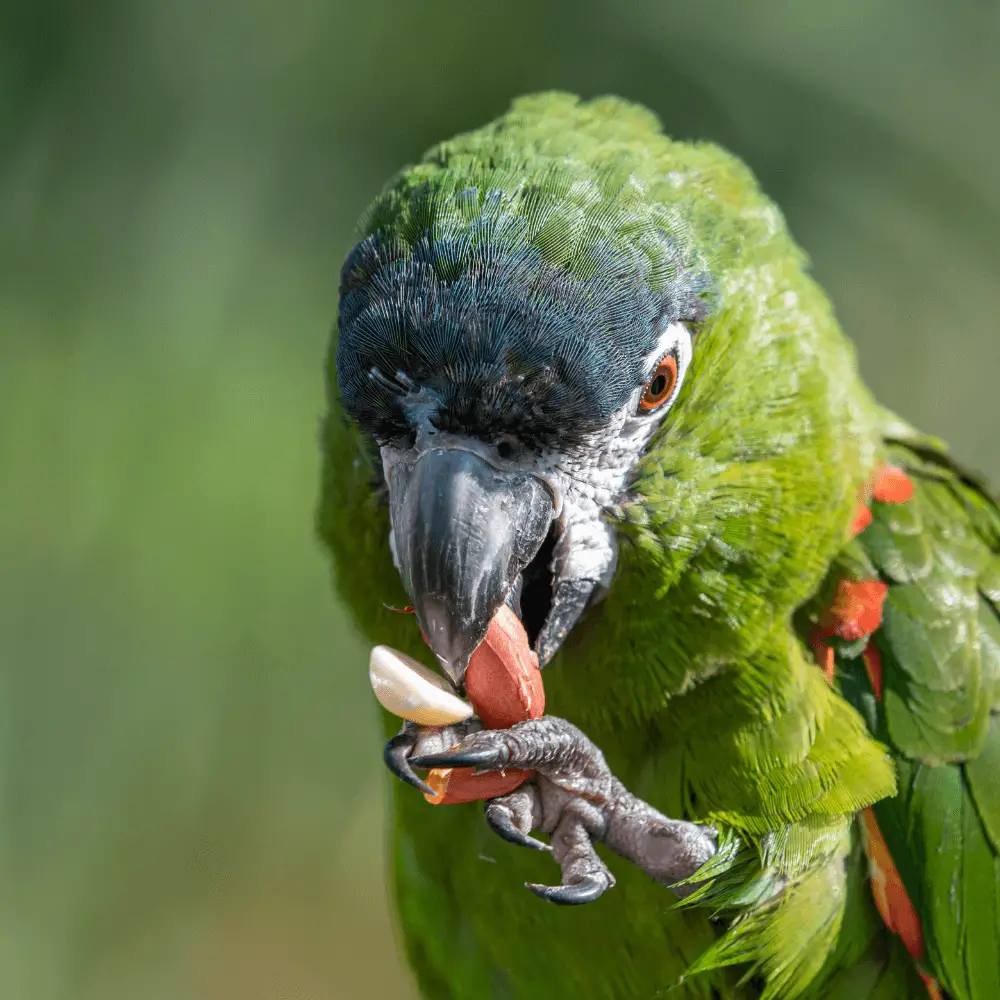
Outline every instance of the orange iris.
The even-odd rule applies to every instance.
[[[676,357],[670,353],[659,364],[644,389],[640,402],[640,410],[647,412],[654,410],[671,398],[677,383],[678,373],[678,366]]]

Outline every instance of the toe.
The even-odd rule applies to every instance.
[[[511,754],[503,739],[500,731],[481,731],[469,735],[454,748],[434,753],[423,753],[410,759],[413,765],[423,768],[444,768],[471,767],[481,771],[497,771],[513,765]]]
[[[551,846],[531,836],[517,821],[522,810],[515,808],[516,804],[508,801],[525,794],[519,791],[502,799],[492,799],[485,804],[485,816],[488,826],[501,838],[516,845],[537,850],[551,851]]]
[[[415,737],[412,732],[405,729],[386,743],[383,754],[384,762],[391,773],[401,780],[427,794],[434,794],[434,790],[413,771],[411,764],[411,756],[415,743]]]
[[[585,876],[579,881],[572,884],[551,886],[534,883],[524,883],[527,888],[541,898],[559,905],[580,905],[597,900],[614,883],[606,875],[598,873],[592,873]]]

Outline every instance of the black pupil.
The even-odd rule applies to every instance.
[[[504,459],[510,457],[513,452],[513,446],[510,442],[502,441],[497,446],[497,451],[500,457]]]
[[[662,373],[655,376],[653,380],[651,381],[649,389],[651,396],[656,397],[660,396],[665,391],[667,384],[667,377]]]

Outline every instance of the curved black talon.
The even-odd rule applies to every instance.
[[[596,900],[611,886],[607,879],[591,874],[586,876],[579,882],[567,885],[552,886],[526,882],[524,886],[541,898],[559,905],[578,905],[592,902]]]
[[[421,768],[438,768],[473,767],[483,771],[492,771],[501,770],[509,761],[509,751],[492,747],[485,748],[448,751],[411,757],[411,764]]]
[[[413,734],[404,730],[386,742],[383,753],[383,758],[387,767],[396,777],[426,794],[435,795],[435,791],[412,770],[410,757],[414,744]]]
[[[519,846],[537,850],[552,851],[549,845],[523,832],[513,823],[509,810],[499,804],[494,800],[485,802],[485,815],[486,821],[491,830],[506,841]]]

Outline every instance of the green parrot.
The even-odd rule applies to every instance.
[[[385,761],[396,776],[391,829],[395,903],[409,959],[427,1000],[607,1000],[611,998],[941,998],[993,1000],[1000,996],[1000,510],[985,488],[950,459],[944,446],[878,406],[858,376],[853,350],[780,215],[743,164],[713,144],[672,141],[648,110],[621,100],[549,93],[519,98],[499,120],[436,146],[379,194],[341,271],[338,327],[330,349],[319,526],[340,595],[369,639],[438,663],[459,693],[470,657],[504,603],[517,613],[543,669],[548,714],[501,731],[472,722],[442,729],[386,719]],[[486,804],[428,805],[416,770],[434,766],[534,770],[523,786]],[[390,610],[409,603],[418,621]]]

